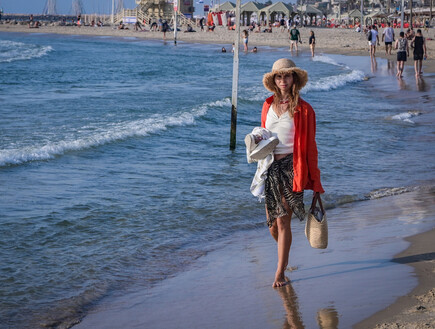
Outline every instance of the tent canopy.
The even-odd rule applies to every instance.
[[[367,15],[367,17],[372,18],[384,18],[388,16],[386,13],[380,10],[379,11],[373,12]]]
[[[297,7],[299,12],[305,14],[309,14],[322,15],[323,13],[322,11],[310,5],[302,5]]]
[[[270,13],[275,12],[279,12],[284,14],[288,16],[293,12],[293,9],[291,5],[283,3],[284,2],[277,2],[260,10],[261,12]]]
[[[351,18],[361,18],[361,11],[357,9],[355,9],[346,14],[342,14],[342,16],[347,16]]]
[[[251,1],[246,3],[241,6],[241,12],[258,12],[265,7],[265,4],[264,4],[257,2]]]
[[[235,4],[231,2],[228,1],[222,4],[218,7],[218,11],[235,11],[236,4]]]

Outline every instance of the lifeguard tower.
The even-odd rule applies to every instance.
[[[137,9],[143,12],[144,15],[151,18],[160,18],[165,19],[169,21],[173,18],[174,14],[174,1],[178,1],[178,13],[185,17],[183,18],[189,19],[193,19],[193,13],[195,9],[193,5],[193,0],[136,0],[136,4],[138,5]]]

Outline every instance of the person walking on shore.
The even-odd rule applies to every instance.
[[[312,189],[315,194],[324,192],[320,179],[320,171],[318,167],[318,155],[315,137],[316,124],[315,113],[310,104],[305,101],[300,97],[299,92],[306,84],[308,80],[308,75],[306,71],[296,67],[295,63],[288,58],[278,59],[273,65],[272,71],[264,75],[263,82],[266,89],[274,94],[266,99],[263,105],[261,116],[261,127],[269,130],[280,140],[274,151],[272,163],[268,169],[264,184],[267,223],[271,234],[277,243],[278,259],[277,268],[272,286],[281,287],[287,284],[288,280],[285,276],[285,271],[288,265],[290,248],[292,243],[291,220],[293,213],[301,220],[305,218],[305,213],[303,201],[304,189]]]
[[[290,35],[290,51],[293,51],[293,47],[295,46],[297,52],[298,50],[298,42],[301,42],[300,32],[299,31],[296,27],[296,25],[293,25],[293,27],[290,31],[289,33]]]
[[[244,52],[248,52],[248,30],[244,29],[246,30],[243,30],[243,38]]]
[[[408,55],[409,57],[409,50],[408,41],[405,37],[405,33],[403,31],[399,33],[400,37],[400,38],[396,40],[395,45],[395,49],[397,49],[397,72],[396,76],[400,78],[404,77],[403,76],[404,63],[406,62],[407,58]]]
[[[315,46],[316,42],[314,32],[312,29],[310,32],[309,43],[311,51],[312,58],[313,56],[314,58],[314,54]]]
[[[427,51],[425,38],[422,36],[422,32],[421,29],[418,29],[416,34],[411,43],[414,47],[413,56],[414,54],[414,62],[415,74],[417,77],[421,75],[422,75],[422,65],[423,59],[426,59],[427,55]]]
[[[392,49],[392,44],[394,41],[395,37],[394,33],[394,29],[391,27],[391,23],[389,22],[388,21],[387,26],[384,30],[382,36],[382,42],[385,42],[385,47],[386,55],[391,55]]]
[[[379,40],[378,32],[375,25],[374,24],[368,32],[371,36],[369,41],[370,51],[370,55],[371,57],[375,57],[376,49],[376,45],[380,45]]]

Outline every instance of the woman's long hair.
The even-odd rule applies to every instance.
[[[287,110],[290,117],[293,117],[297,107],[299,99],[299,91],[301,88],[301,83],[298,75],[292,72],[293,79],[293,83],[290,89],[290,93],[286,95],[282,95],[281,91],[278,87],[275,82],[275,77],[273,78],[274,83],[273,85],[274,95],[273,106],[276,110],[280,106],[280,102],[288,97],[289,102],[283,105],[287,105]]]

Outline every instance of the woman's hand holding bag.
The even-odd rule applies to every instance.
[[[313,197],[312,204],[308,216],[305,228],[305,234],[312,248],[324,249],[327,248],[328,242],[328,230],[326,214],[323,207],[319,192],[316,192]],[[320,208],[315,206],[318,201]]]

